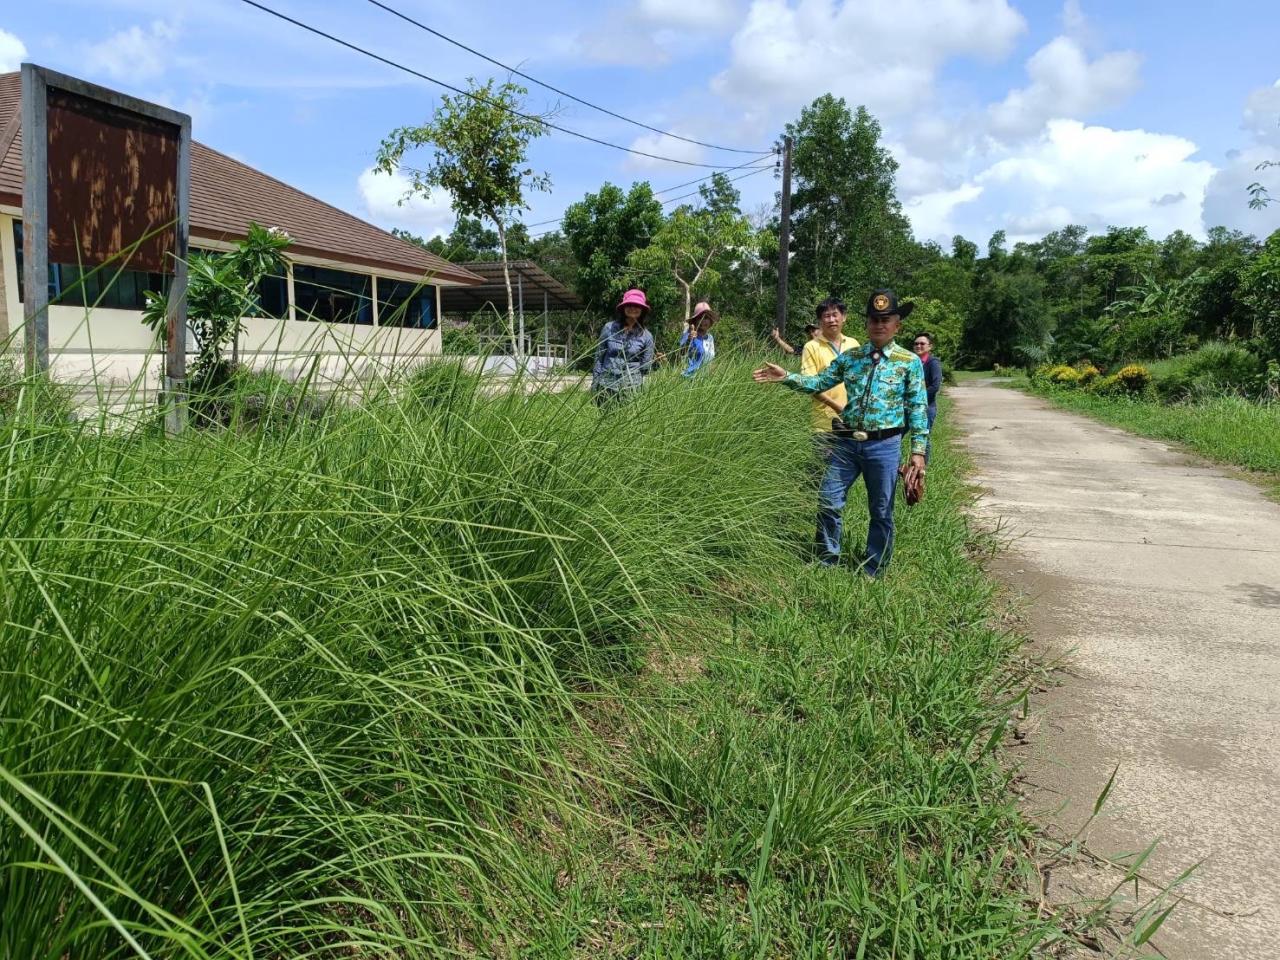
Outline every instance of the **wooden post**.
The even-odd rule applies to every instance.
[[[23,195],[23,287],[24,323],[23,332],[27,376],[47,372],[49,362],[48,297],[48,235],[47,228],[48,206],[47,114],[46,82],[44,74],[34,64],[26,63],[21,66],[21,107],[22,113],[24,182]]]
[[[186,377],[187,287],[188,271],[191,138],[191,118],[183,115],[179,124],[179,142],[176,199],[175,268],[168,301],[169,306],[166,334],[166,373],[164,386],[167,404],[165,420],[166,433],[171,436],[180,434],[187,426]]]
[[[793,140],[791,136],[785,136],[783,144],[781,206],[780,215],[778,281],[776,317],[776,326],[781,337],[785,340],[786,335],[788,278],[791,229],[790,217],[791,211],[791,165]]]
[[[523,292],[523,282],[522,273],[517,270],[518,308],[518,327],[517,354],[516,358],[517,372],[521,372],[526,354],[525,335],[525,322]]]

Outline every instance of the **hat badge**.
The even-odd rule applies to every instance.
[[[884,294],[879,294],[874,297],[873,302],[874,309],[877,311],[884,311],[888,309],[890,304],[889,298]]]

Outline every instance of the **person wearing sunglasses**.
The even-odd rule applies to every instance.
[[[840,353],[822,372],[812,376],[789,374],[781,367],[771,363],[753,372],[753,380],[762,383],[777,382],[799,392],[816,395],[842,383],[849,399],[840,417],[842,427],[832,439],[832,454],[820,491],[816,539],[820,563],[836,566],[841,554],[842,516],[850,488],[861,475],[866,485],[870,517],[863,571],[873,577],[881,576],[891,557],[894,539],[894,504],[904,433],[910,433],[911,458],[902,475],[908,489],[917,488],[925,473],[929,428],[923,366],[919,358],[893,340],[914,304],[900,303],[891,289],[878,289],[869,298],[866,310],[867,344]]]
[[[913,340],[913,351],[922,362],[926,389],[928,422],[931,433],[936,417],[936,399],[943,381],[943,372],[941,363],[932,353],[934,342],[932,335],[927,332],[921,332],[916,334]],[[926,462],[928,461],[931,450],[931,442],[926,448]]]

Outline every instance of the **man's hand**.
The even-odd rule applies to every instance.
[[[787,371],[782,367],[772,363],[765,363],[767,364],[763,367],[753,371],[753,380],[758,383],[778,382],[784,380],[787,376]]]
[[[905,498],[908,506],[913,506],[921,501],[924,496],[925,457],[921,454],[912,454],[909,464],[902,466],[900,470],[903,482]]]
[[[926,473],[926,466],[924,454],[914,453],[910,456],[910,461],[904,473],[904,481],[909,485],[924,477]]]

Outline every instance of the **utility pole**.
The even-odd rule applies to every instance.
[[[791,166],[793,139],[788,134],[783,141],[781,209],[779,239],[778,286],[776,316],[776,324],[780,337],[786,338],[788,276],[789,264],[789,251],[791,231],[790,217],[791,211]]]

